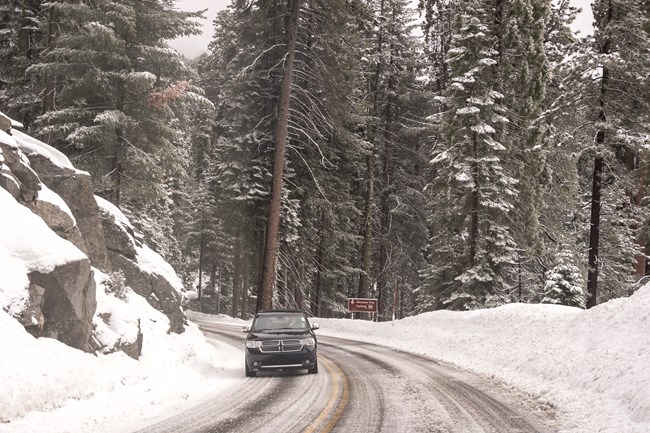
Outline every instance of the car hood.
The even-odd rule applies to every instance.
[[[305,338],[314,337],[311,333],[303,331],[299,331],[297,332],[290,332],[272,333],[262,332],[260,333],[256,332],[252,332],[248,334],[247,340],[275,340],[288,339]]]

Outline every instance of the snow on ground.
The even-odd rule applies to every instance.
[[[561,433],[650,433],[650,288],[648,284],[630,298],[614,300],[587,311],[562,306],[515,304],[493,309],[468,312],[439,311],[387,323],[340,319],[314,319],[321,324],[320,335],[370,342],[431,357],[497,380],[555,408]],[[195,404],[218,391],[225,392],[243,380],[240,351],[214,340],[214,349],[209,347],[194,324],[183,335],[166,335],[159,331],[168,326],[164,315],[151,314],[143,318],[143,327],[160,327],[146,343],[143,356],[139,362],[120,354],[94,356],[70,349],[53,340],[32,338],[7,314],[0,312],[0,346],[13,348],[0,354],[0,406],[11,414],[28,415],[0,425],[0,433],[35,431],[42,433],[67,432],[127,432],[164,416],[168,410]],[[247,322],[227,317],[188,312],[191,319],[239,326]],[[119,334],[120,324],[113,324],[113,333]]]
[[[392,322],[378,323],[360,320],[338,319],[313,319],[322,326],[316,334],[377,344],[429,357],[501,382],[507,386],[530,395],[541,404],[555,409],[562,433],[650,433],[650,283],[629,298],[613,300],[589,310],[553,305],[512,304],[497,308],[464,312],[441,311],[428,313]],[[191,319],[238,325],[250,323],[224,316],[214,316],[192,313]]]
[[[105,343],[134,340],[132,321],[139,321],[144,335],[142,357],[137,361],[120,352],[92,355],[71,348],[55,340],[46,338],[35,339],[13,318],[0,308],[0,347],[4,348],[0,353],[0,433],[73,433],[77,432],[112,433],[130,431],[174,410],[194,405],[211,395],[224,391],[241,379],[241,354],[226,345],[209,345],[197,326],[190,323],[183,334],[167,334],[169,320],[165,315],[151,308],[144,299],[130,290],[126,291],[124,301],[108,295],[101,284],[103,277],[98,271],[98,310],[95,319],[98,337]],[[99,316],[105,313],[112,313],[108,324]]]
[[[104,346],[104,352],[95,356],[72,348],[50,338],[33,338],[15,318],[23,311],[28,295],[28,274],[33,271],[47,272],[62,264],[87,258],[77,247],[56,235],[41,218],[19,203],[4,189],[0,188],[0,330],[0,433],[96,433],[130,431],[136,426],[134,419],[143,424],[176,409],[195,404],[210,395],[223,391],[241,378],[241,363],[238,355],[236,365],[229,360],[235,359],[230,346],[208,343],[196,325],[190,323],[183,334],[168,334],[169,319],[149,305],[146,300],[127,288],[116,296],[106,290],[103,283],[106,277],[96,270],[98,307],[94,319],[95,335]],[[66,157],[50,147],[16,131],[10,136],[0,130],[0,140],[29,152],[39,152],[63,167],[74,169]],[[137,361],[120,352],[109,353],[116,345],[132,342],[137,338],[138,323],[144,336],[142,355]],[[168,265],[154,252],[143,247],[138,249],[148,270],[176,276]],[[39,198],[54,204],[70,214],[68,206],[58,195],[43,186],[39,193]]]
[[[650,433],[650,285],[646,285],[630,298],[614,300],[587,311],[564,306],[511,304],[499,308],[466,312],[437,311],[393,322],[375,323],[358,320],[322,320],[320,334],[380,344],[408,352],[424,355],[497,380],[531,395],[541,402],[553,406],[558,412],[558,418],[565,426],[562,431],[574,433]]]

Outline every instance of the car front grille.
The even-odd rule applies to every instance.
[[[301,351],[303,347],[299,339],[288,339],[286,340],[267,340],[263,341],[260,350],[263,353],[297,352]]]

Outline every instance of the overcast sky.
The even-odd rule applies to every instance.
[[[176,5],[179,9],[189,11],[195,11],[205,9],[209,9],[206,13],[206,19],[202,20],[203,28],[203,34],[195,36],[182,38],[171,41],[170,45],[187,57],[194,58],[207,50],[207,45],[211,40],[213,33],[212,23],[217,12],[225,8],[232,0],[176,0]],[[582,8],[582,12],[573,25],[573,29],[583,35],[591,33],[592,29],[592,17],[590,5],[591,0],[571,0],[574,6]]]
[[[205,13],[206,19],[201,21],[203,26],[203,34],[195,36],[181,38],[171,41],[170,45],[188,58],[194,58],[207,50],[207,45],[211,40],[213,33],[212,24],[217,12],[225,8],[232,1],[228,0],[176,0],[175,2],[178,9],[189,11],[194,11],[206,9],[209,10]]]

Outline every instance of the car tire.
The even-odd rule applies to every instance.
[[[318,362],[316,361],[313,368],[309,369],[308,370],[308,374],[317,374],[318,372]]]
[[[245,373],[246,377],[256,377],[257,373],[254,371],[250,370],[246,362],[245,365]]]

